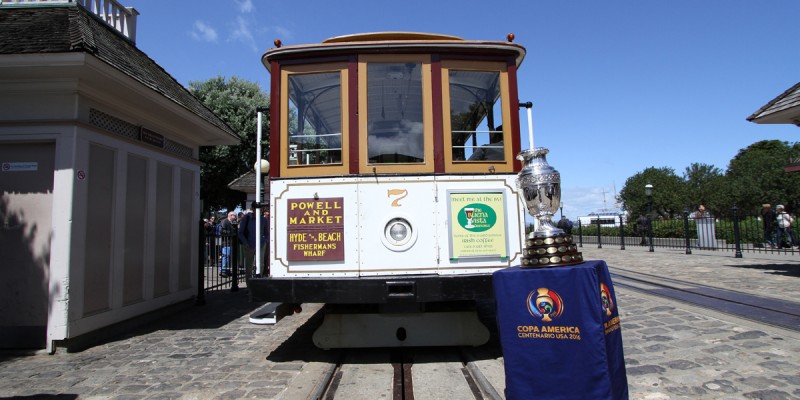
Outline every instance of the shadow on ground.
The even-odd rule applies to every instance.
[[[800,264],[756,264],[752,265],[725,265],[726,267],[735,268],[741,268],[763,270],[767,273],[776,275],[780,275],[794,277],[800,277]]]
[[[188,300],[180,304],[112,325],[66,341],[58,346],[72,353],[80,352],[92,347],[124,340],[135,337],[149,334],[161,330],[218,329],[245,315],[250,313],[263,306],[264,302],[251,302],[247,289],[241,289],[236,292],[226,291],[213,291],[205,294],[205,301],[203,305],[196,305],[195,300]]]
[[[266,357],[268,361],[277,362],[302,361],[307,362],[337,362],[344,353],[336,349],[324,350],[317,348],[313,343],[312,337],[315,330],[322,324],[325,312],[323,308],[312,316]],[[476,305],[480,321],[489,329],[490,337],[488,342],[482,346],[466,348],[472,359],[477,360],[500,358],[502,354],[496,322],[496,314],[494,302],[484,302]],[[407,349],[409,353],[424,352],[432,354],[450,354],[434,347],[422,348],[412,348],[400,348],[399,353]],[[388,351],[393,354],[394,358],[399,357],[397,349],[383,349],[354,349],[353,352]]]

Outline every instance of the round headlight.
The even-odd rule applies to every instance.
[[[395,218],[388,222],[385,228],[385,235],[387,242],[395,246],[401,246],[407,243],[412,236],[412,229],[410,224],[405,219],[399,218]]]
[[[402,241],[407,237],[408,233],[408,229],[404,224],[395,223],[390,228],[390,236],[396,241]]]

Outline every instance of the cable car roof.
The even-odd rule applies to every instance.
[[[527,52],[523,46],[512,42],[513,34],[508,34],[508,41],[487,41],[467,40],[455,36],[429,33],[409,32],[375,32],[341,36],[330,38],[318,44],[307,44],[287,46],[283,46],[279,39],[274,42],[277,47],[268,50],[262,57],[262,62],[269,72],[271,60],[291,60],[318,57],[365,53],[373,54],[378,53],[452,53],[490,55],[507,55],[515,57],[517,67],[521,64]]]

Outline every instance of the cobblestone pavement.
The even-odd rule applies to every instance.
[[[223,292],[209,293],[206,306],[199,306],[78,353],[57,352],[54,356],[43,353],[0,352],[0,398],[91,399],[203,399],[280,398],[286,387],[301,384],[305,368],[311,364],[331,362],[336,354],[316,349],[311,343],[310,334],[321,319],[319,304],[304,305],[302,313],[287,317],[274,326],[251,325],[247,317],[261,305],[248,302],[246,289],[236,293]],[[741,319],[735,316],[701,309],[689,304],[644,294],[620,287],[616,294],[620,312],[630,394],[632,399],[800,399],[800,333]],[[580,249],[586,259],[604,259],[613,272],[634,271],[741,291],[758,295],[800,302],[800,256],[746,254],[737,260],[732,252],[700,252],[685,256],[683,251],[659,249],[652,253],[637,247],[622,251],[609,246],[599,249],[587,246]]]
[[[673,399],[800,399],[800,332],[792,331],[745,320],[735,316],[702,309],[690,304],[642,294],[631,290],[618,289],[617,294],[630,395],[632,399],[664,400]],[[800,302],[800,292],[796,289],[800,281],[800,257],[750,253],[745,253],[742,258],[735,258],[733,252],[713,252],[693,250],[693,254],[687,256],[684,250],[657,249],[652,253],[637,247],[624,250],[607,246],[602,249],[581,247],[585,259],[604,259],[612,272],[633,271],[769,297]]]

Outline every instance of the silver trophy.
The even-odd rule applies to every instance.
[[[538,225],[535,231],[530,234],[529,238],[539,237],[537,238],[552,237],[565,234],[563,230],[553,225],[552,217],[560,205],[561,199],[560,173],[547,163],[546,156],[550,151],[545,148],[536,148],[521,151],[516,158],[523,161],[523,169],[518,173],[517,186],[521,192],[529,213],[537,219]]]
[[[552,217],[560,206],[561,200],[560,173],[547,163],[546,156],[550,151],[545,148],[534,148],[520,152],[516,159],[523,161],[523,167],[517,177],[517,186],[529,212],[537,221],[537,228],[527,236],[521,262],[523,267],[550,267],[576,264],[583,261],[581,254],[572,242],[572,237],[553,224]]]

